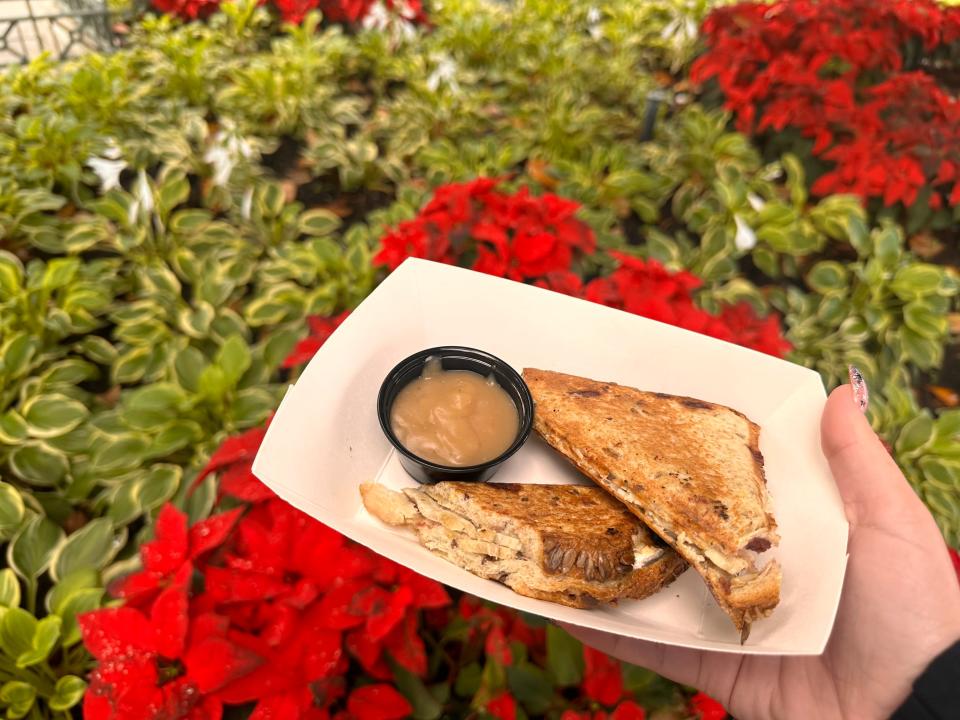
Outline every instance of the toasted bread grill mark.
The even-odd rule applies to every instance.
[[[421,543],[433,552],[479,576],[503,583],[522,594],[580,608],[624,598],[644,598],[678,576],[687,565],[672,550],[656,545],[659,541],[628,511],[597,488],[589,486],[569,486],[481,484],[448,482],[398,493],[379,486],[361,485],[361,493],[367,510],[384,521],[414,527]],[[662,553],[648,565],[634,570],[632,562],[637,548]],[[407,509],[411,506],[417,511],[412,518]]]
[[[577,467],[623,503],[672,546],[703,575],[715,598],[744,635],[750,622],[769,613],[779,600],[780,568],[773,562],[757,573],[743,551],[771,545],[778,541],[768,502],[758,442],[760,429],[741,414],[717,405],[696,400],[696,408],[688,406],[688,399],[601,383],[607,393],[601,398],[570,398],[566,391],[569,386],[591,387],[586,379],[537,370],[523,371],[536,403],[534,428]],[[616,439],[623,445],[620,458],[605,451]],[[617,422],[599,422],[613,416]]]

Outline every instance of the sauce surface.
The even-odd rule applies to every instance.
[[[444,370],[438,358],[430,358],[426,362],[421,376],[404,387],[398,394],[391,409],[391,428],[403,446],[422,459],[446,466],[469,466],[484,463],[497,457],[509,448],[516,438],[519,430],[519,417],[516,407],[507,392],[497,384],[493,376],[485,377],[472,371]]]

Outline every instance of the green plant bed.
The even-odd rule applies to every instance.
[[[111,601],[107,585],[139,568],[142,544],[155,537],[159,509],[172,502],[195,524],[224,506],[222,474],[199,474],[225,440],[263,426],[301,362],[386,274],[381,240],[421,214],[438,189],[488,176],[506,198],[560,196],[576,203],[575,225],[588,231],[594,253],[573,252],[559,270],[566,284],[534,273],[518,278],[581,294],[656,276],[653,288],[682,277],[685,290],[661,299],[688,324],[715,322],[744,345],[759,323],[792,346],[788,358],[819,370],[830,387],[842,381],[850,361],[862,368],[877,398],[870,415],[953,546],[960,544],[960,462],[956,416],[925,385],[956,386],[956,276],[949,254],[924,261],[923,248],[893,222],[874,222],[850,195],[811,199],[804,166],[789,152],[766,158],[705,95],[700,103],[686,77],[708,2],[530,2],[508,5],[471,0],[444,4],[411,36],[320,22],[318,15],[284,28],[254,2],[225,5],[205,23],[181,24],[169,17],[148,17],[130,31],[127,48],[58,65],[42,60],[5,72],[0,84],[0,535],[8,560],[0,584],[0,686],[0,704],[10,717],[62,717],[79,700],[90,664],[75,616]],[[625,679],[640,701],[683,717],[691,693],[627,669]],[[442,259],[470,266],[478,238],[457,240],[471,251]],[[645,315],[644,297],[606,301]],[[523,688],[542,679],[535,669],[506,679]],[[507,680],[493,669],[485,689]]]

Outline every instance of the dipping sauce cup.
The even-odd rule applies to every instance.
[[[377,407],[380,425],[385,435],[398,452],[400,462],[405,471],[419,483],[430,484],[443,480],[482,482],[489,480],[506,460],[520,449],[529,436],[532,427],[534,410],[532,397],[520,374],[499,358],[478,349],[454,346],[445,346],[423,350],[401,361],[387,375],[379,391]],[[445,466],[417,456],[400,443],[392,428],[391,417],[392,406],[397,396],[404,387],[420,377],[427,359],[438,358],[444,371],[458,370],[475,372],[483,377],[493,376],[497,383],[509,396],[516,407],[519,427],[515,440],[503,453],[483,463],[467,466]]]

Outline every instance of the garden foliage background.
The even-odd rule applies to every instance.
[[[716,701],[590,650],[542,621],[460,596],[368,552],[285,506],[251,476],[250,463],[280,393],[346,314],[405,256],[427,257],[529,282],[729,340],[815,368],[832,388],[855,362],[873,388],[870,418],[954,548],[960,543],[960,410],[958,406],[957,222],[960,218],[960,12],[927,0],[800,0],[732,6],[704,0],[465,2],[281,0],[220,5],[216,0],[155,0],[162,13],[132,24],[124,50],[57,65],[41,59],[0,79],[0,522],[8,567],[0,571],[0,706],[9,717],[176,718],[480,717],[635,718],[724,717]]]

